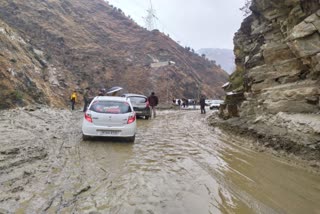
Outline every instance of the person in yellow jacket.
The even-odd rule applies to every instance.
[[[77,95],[76,91],[72,91],[74,92],[71,94],[71,107],[73,111],[74,109],[74,107],[77,100]]]

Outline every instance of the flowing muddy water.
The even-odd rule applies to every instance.
[[[92,213],[175,214],[244,213],[320,213],[320,176],[300,167],[290,164],[283,159],[248,149],[245,140],[236,136],[232,136],[219,129],[206,125],[206,115],[201,115],[200,111],[161,111],[156,119],[148,120],[138,120],[138,132],[134,144],[112,139],[93,139],[89,141],[81,141],[81,129],[82,113],[59,110],[42,109],[31,112],[20,110],[0,112],[0,213]]]

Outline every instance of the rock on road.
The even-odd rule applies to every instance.
[[[32,111],[19,109],[0,112],[0,213],[96,213],[171,214],[250,213],[320,213],[320,176],[280,158],[267,154],[257,152],[246,146],[246,140],[226,133],[220,129],[208,126],[206,122],[206,115],[201,115],[199,111],[159,111],[159,117],[151,120],[138,120],[138,132],[134,144],[114,139],[94,139],[87,141],[81,140],[81,125],[83,113],[75,111],[61,110],[43,108]]]

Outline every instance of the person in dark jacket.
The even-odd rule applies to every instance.
[[[92,99],[91,95],[90,92],[91,94],[91,89],[88,87],[87,87],[84,92],[83,96],[84,102],[84,107],[83,112],[86,112],[88,106]]]
[[[200,99],[200,104],[201,114],[205,114],[206,113],[205,108],[205,97],[202,95]]]
[[[155,118],[156,116],[156,106],[157,106],[159,101],[157,96],[156,96],[154,92],[153,91],[149,97],[148,96],[148,101],[151,109],[152,117]]]
[[[103,88],[99,90],[98,95],[99,96],[105,96],[106,91],[107,90]]]

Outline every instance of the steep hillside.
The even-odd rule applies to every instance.
[[[215,64],[221,65],[222,68],[230,74],[235,71],[235,57],[233,51],[234,50],[228,49],[208,48],[204,48],[197,51],[200,55],[205,54],[205,55],[208,59],[213,60],[217,63]]]
[[[253,14],[244,20],[240,29],[236,34],[234,39],[237,68],[231,79],[233,90],[245,91],[246,101],[241,105],[240,112],[241,126],[248,128],[248,132],[257,134],[260,139],[263,135],[268,137],[267,146],[273,145],[277,148],[283,148],[291,152],[301,152],[301,148],[306,148],[307,153],[316,154],[318,161],[320,152],[320,33],[320,4],[318,0],[290,0],[286,1],[270,0],[253,0],[251,7]]]
[[[197,95],[199,90],[211,97],[222,95],[221,85],[227,80],[227,74],[215,65],[183,48],[171,39],[158,31],[149,32],[136,24],[117,9],[102,0],[32,0],[28,1],[12,0],[5,0],[0,2],[0,35],[1,41],[0,65],[1,85],[5,90],[0,91],[7,101],[1,108],[27,104],[34,102],[58,106],[67,104],[70,92],[75,89],[81,93],[83,88],[89,86],[93,88],[108,87],[116,85],[124,87],[125,91],[148,94],[155,90],[163,102],[169,97],[193,97]],[[175,61],[174,65],[151,69],[150,64],[158,61]]]

